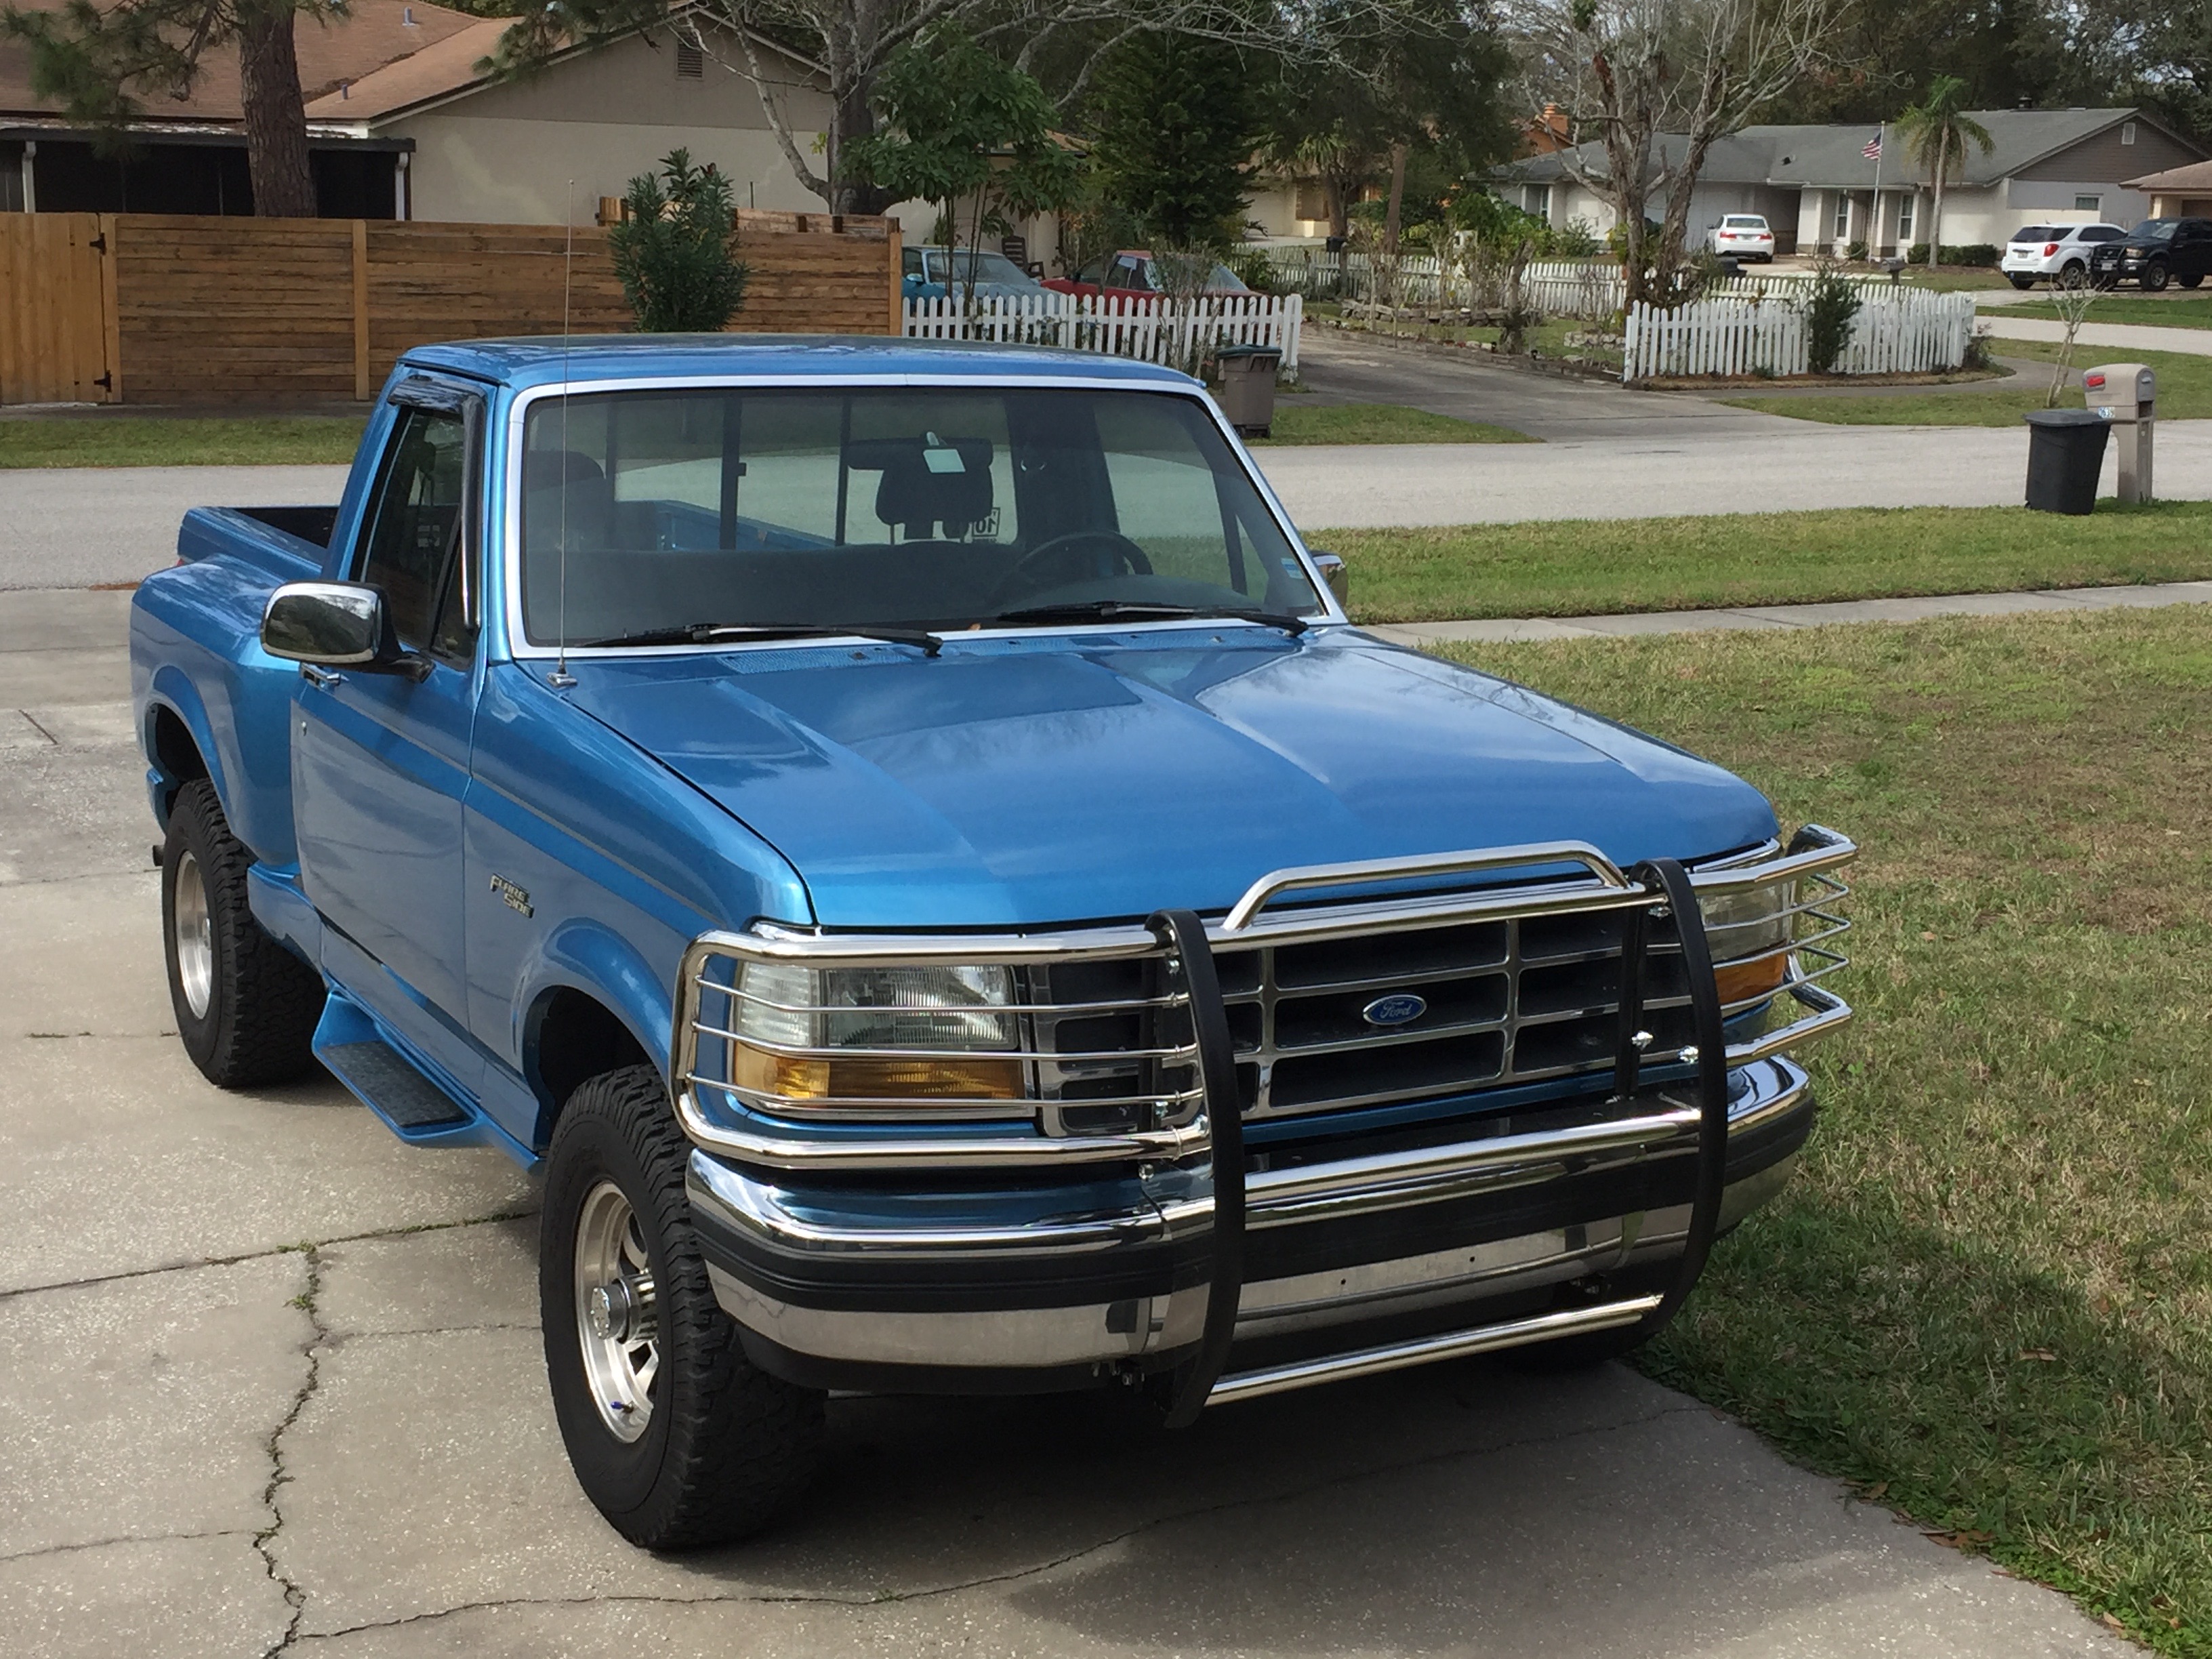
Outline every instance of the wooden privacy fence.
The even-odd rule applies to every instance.
[[[400,354],[416,345],[453,338],[561,333],[566,289],[569,327],[577,334],[626,331],[632,325],[600,228],[577,228],[570,261],[568,232],[558,227],[136,215],[0,214],[0,403],[75,401],[226,404],[328,403],[370,398]],[[887,335],[900,328],[898,226],[888,218],[741,210],[738,249],[752,276],[733,330]]]
[[[1622,379],[1626,383],[1660,378],[1802,375],[1808,372],[1808,333],[1803,307],[1790,299],[1771,296],[1747,298],[1723,295],[1662,312],[1638,302],[1627,315]],[[1962,367],[1972,333],[1975,302],[1971,293],[1866,290],[1848,343],[1832,371],[1845,375],[1942,372]]]
[[[1249,344],[1273,346],[1283,351],[1282,374],[1296,379],[1303,304],[1302,296],[1249,294],[1209,295],[1182,301],[1113,295],[1075,295],[1047,289],[1036,295],[982,297],[964,304],[957,296],[908,299],[904,303],[903,333],[911,337],[1054,346],[1139,359],[1195,372],[1207,354],[1223,345]]]

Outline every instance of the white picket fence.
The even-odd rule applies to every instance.
[[[1222,345],[1271,345],[1283,351],[1282,374],[1296,379],[1304,302],[1300,295],[1210,295],[1187,301],[1104,295],[1081,296],[1048,290],[1037,295],[979,298],[965,304],[957,296],[905,300],[902,331],[907,337],[1054,346],[1127,357],[1194,371],[1208,353]]]
[[[1412,309],[1431,307],[1477,309],[1474,284],[1464,270],[1455,271],[1437,255],[1405,255],[1398,262],[1395,285],[1390,281],[1387,261],[1352,251],[1333,253],[1307,246],[1291,245],[1267,248],[1268,261],[1279,282],[1309,298],[1335,298],[1365,304],[1382,303],[1383,289],[1395,288],[1395,305]],[[1524,301],[1544,316],[1601,319],[1620,312],[1626,298],[1620,267],[1614,260],[1534,260],[1524,269]],[[1748,270],[1710,290],[1708,295],[1744,297],[1791,295],[1814,276],[1813,271]],[[1867,272],[1846,276],[1855,284],[1887,289],[1892,285],[1887,274]]]
[[[1770,293],[1759,297],[1723,295],[1664,311],[1638,302],[1626,318],[1622,379],[1626,384],[1655,378],[1786,376],[1809,372],[1805,312],[1791,298]],[[1976,314],[1972,295],[1882,288],[1866,290],[1847,345],[1833,368],[1840,374],[1931,373],[1959,368],[1965,362]]]

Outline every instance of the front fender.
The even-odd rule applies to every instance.
[[[673,963],[658,969],[635,946],[602,922],[581,917],[563,923],[540,938],[521,962],[511,1007],[514,1010],[514,1051],[523,1055],[527,1068],[535,1048],[536,1026],[554,994],[564,989],[580,991],[612,1011],[665,1078],[668,1073],[673,1003]]]

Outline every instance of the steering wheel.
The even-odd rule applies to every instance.
[[[996,590],[1000,598],[1036,586],[1040,573],[1066,566],[1061,580],[1108,580],[1120,574],[1152,575],[1153,567],[1141,546],[1118,532],[1103,529],[1079,529],[1048,538],[1024,556],[1007,572]],[[1097,550],[1088,562],[1081,561],[1079,550],[1088,544]]]

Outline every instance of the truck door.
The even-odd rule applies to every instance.
[[[394,389],[399,408],[344,575],[381,589],[399,642],[428,659],[426,675],[306,670],[295,702],[293,789],[303,891],[341,939],[331,943],[326,967],[445,1064],[462,1060],[441,1036],[464,1027],[463,817],[478,676],[475,606],[479,584],[483,401],[473,391],[421,376]],[[395,996],[382,981],[366,985],[349,939],[416,994]],[[447,1018],[425,1019],[417,998]]]

